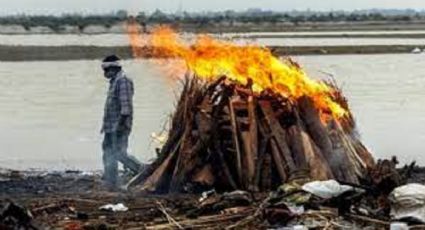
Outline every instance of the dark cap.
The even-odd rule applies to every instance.
[[[117,62],[121,60],[117,55],[113,54],[114,55],[110,55],[104,58],[103,61],[104,62]]]

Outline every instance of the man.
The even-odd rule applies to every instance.
[[[115,55],[105,57],[102,63],[102,70],[103,68],[105,78],[109,80],[109,88],[105,105],[105,108],[101,133],[104,133],[103,150],[103,154],[104,174],[103,178],[109,185],[113,187],[117,186],[118,170],[118,161],[122,162],[125,166],[138,173],[141,165],[135,158],[132,158],[127,155],[128,139],[132,129],[133,113],[133,104],[134,86],[132,80],[128,78],[122,69],[120,62],[120,58]]]

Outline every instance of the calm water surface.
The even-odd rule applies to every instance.
[[[368,45],[425,45],[425,38],[333,38],[268,38],[263,36],[298,35],[329,35],[356,34],[369,35],[404,34],[425,34],[425,31],[404,31],[354,32],[343,32],[299,32],[267,33],[249,33],[212,35],[222,39],[235,41],[241,44],[256,44],[270,46],[334,46],[338,45],[343,46]],[[44,46],[67,46],[71,45],[88,46],[124,46],[129,45],[128,35],[124,34],[114,34],[82,35],[75,34],[63,35],[57,34],[45,35],[0,35],[0,45]],[[194,34],[181,34],[184,39],[190,41],[194,39]],[[252,38],[253,35],[257,38]]]
[[[103,78],[99,61],[72,61],[68,62],[18,62],[14,63],[0,62],[0,129],[4,132],[0,132],[0,166],[18,168],[72,168],[95,169],[101,166],[101,150],[100,145],[102,138],[100,134],[101,121],[108,82]],[[133,78],[136,87],[135,102],[135,126],[131,141],[130,151],[142,160],[148,160],[154,153],[150,138],[150,133],[161,131],[168,114],[172,111],[174,100],[174,82],[162,76],[160,71],[156,71],[148,62],[123,62],[128,73]]]
[[[415,160],[425,165],[425,59],[425,55],[404,54],[402,55],[373,55],[315,56],[301,57],[295,58],[302,63],[309,73],[318,76],[333,75],[343,90],[348,99],[358,123],[363,140],[374,153],[375,157],[389,157],[396,154],[404,163]]]
[[[102,77],[98,61],[71,61],[67,62],[0,62],[0,146],[0,167],[19,168],[49,168],[62,169],[66,168],[97,169],[101,167],[101,143],[102,137],[99,133],[107,83]],[[425,159],[422,154],[425,146],[425,55],[406,54],[402,55],[303,56],[295,57],[307,70],[310,75],[317,77],[324,77],[331,73],[342,87],[350,103],[357,120],[364,141],[374,153],[376,157],[387,157],[396,154],[405,162],[415,159],[424,165]],[[133,79],[136,85],[135,106],[135,125],[129,151],[145,162],[153,157],[155,144],[151,143],[150,136],[152,132],[159,132],[173,108],[177,83],[165,75],[150,61],[125,61],[124,65],[128,73]]]

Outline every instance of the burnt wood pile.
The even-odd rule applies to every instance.
[[[366,175],[368,168],[375,164],[371,155],[361,142],[356,134],[354,121],[351,114],[337,121],[329,115],[325,121],[311,98],[307,96],[296,99],[289,99],[267,90],[260,94],[252,92],[250,82],[246,85],[234,84],[224,77],[212,82],[204,82],[195,77],[186,81],[173,116],[167,141],[158,154],[158,158],[137,176],[138,188],[151,192],[192,192],[199,188],[206,189],[213,188],[219,191],[228,191],[238,189],[252,191],[266,191],[274,189],[284,183],[301,177],[316,180],[335,179],[339,181],[356,184]],[[345,98],[334,85],[330,84],[337,92],[331,97],[349,112]]]

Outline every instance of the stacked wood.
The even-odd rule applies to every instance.
[[[196,188],[214,188],[219,191],[225,191],[239,189],[253,191],[267,191],[298,177],[307,177],[313,180],[335,179],[344,182],[357,184],[374,162],[372,156],[362,144],[355,131],[355,124],[351,115],[337,120],[331,116],[324,122],[312,99],[306,96],[298,99],[286,98],[269,90],[264,91],[260,94],[253,92],[249,83],[245,86],[229,82],[225,76],[214,82],[204,82],[195,77],[185,83],[173,117],[168,139],[155,162],[148,166],[136,179],[142,190],[153,192],[189,192]],[[348,106],[342,94],[336,93],[333,98],[348,110]]]

